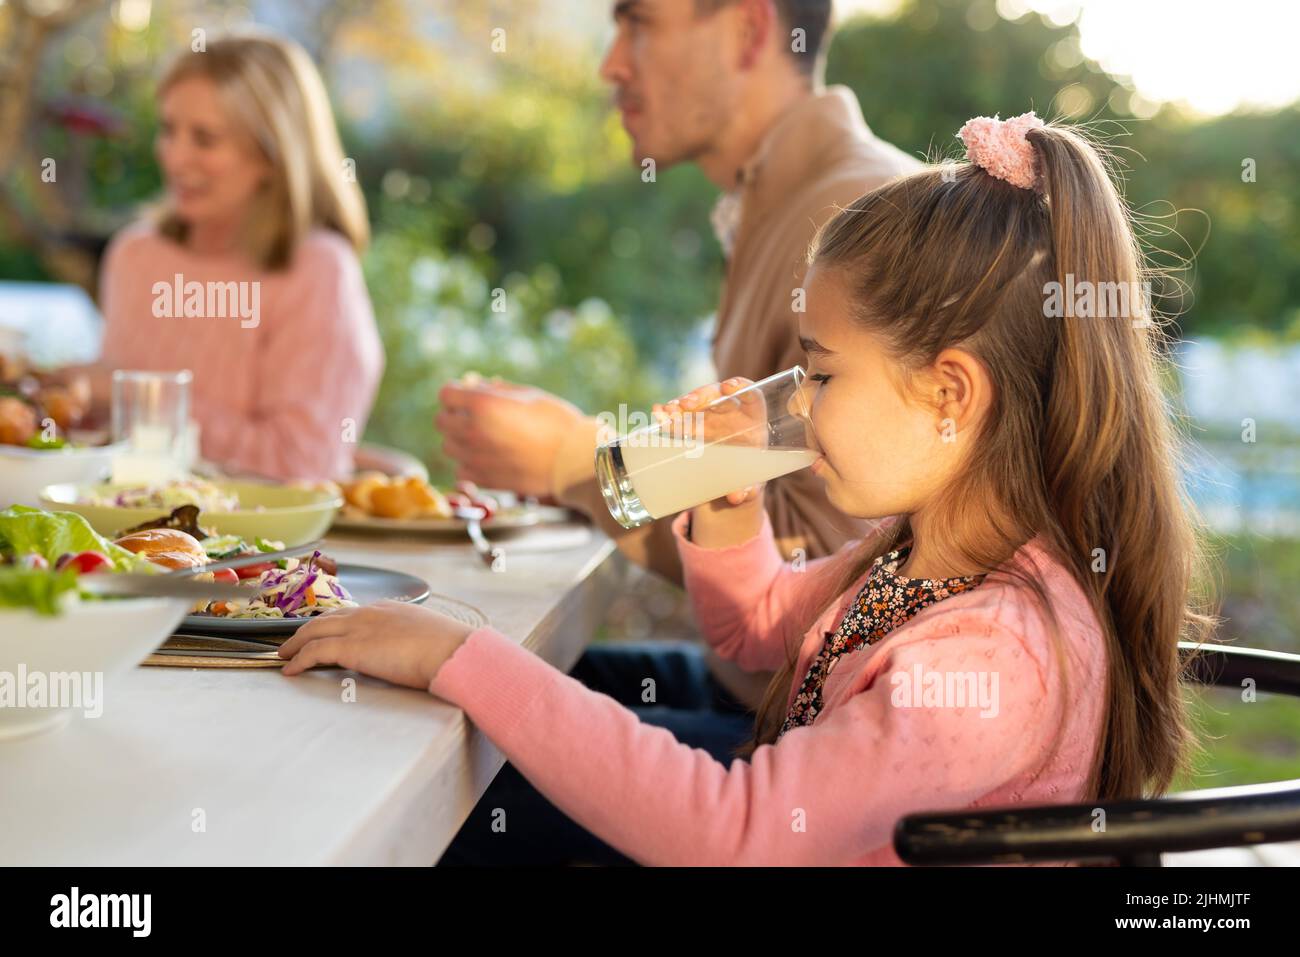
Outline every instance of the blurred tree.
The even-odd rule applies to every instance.
[[[624,324],[603,300],[592,298],[566,307],[557,270],[545,264],[489,282],[477,264],[465,256],[445,256],[427,243],[425,218],[397,212],[366,258],[367,277],[387,356],[385,373],[366,438],[404,448],[425,460],[435,480],[451,480],[451,464],[441,456],[438,437],[432,426],[440,385],[469,371],[530,383],[566,397],[591,413],[617,410],[620,402],[642,409],[665,394],[664,387],[639,360]]]
[[[438,254],[465,257],[493,284],[547,265],[555,272],[558,303],[601,297],[627,326],[640,362],[667,374],[678,366],[716,300],[721,262],[706,216],[716,191],[692,167],[662,172],[656,183],[641,182],[598,76],[592,29],[550,22],[547,3],[528,0],[422,6],[403,0],[302,0],[300,4],[255,6],[267,25],[299,37],[326,70],[349,150],[371,204],[376,235],[422,217],[424,241]],[[1149,119],[1133,118],[1135,96],[1127,77],[1110,77],[1083,57],[1074,27],[1055,27],[1034,13],[1008,22],[990,0],[908,0],[893,17],[852,19],[838,31],[830,53],[828,80],[853,87],[875,132],[911,152],[936,158],[957,152],[953,132],[971,115],[1028,110],[1094,125],[1129,168],[1127,190],[1134,207],[1155,216],[1144,239],[1162,262],[1199,250],[1195,270],[1183,274],[1192,298],[1168,300],[1189,333],[1225,333],[1241,329],[1300,330],[1300,225],[1296,221],[1300,109],[1198,120],[1164,108]],[[103,5],[58,32],[42,30],[44,55],[31,54],[31,9],[62,9],[52,26],[94,5],[68,0],[0,4],[0,49],[7,50],[8,82],[23,74],[28,96],[2,98],[0,118],[11,125],[23,102],[27,124],[0,142],[12,173],[0,180],[0,274],[85,280],[85,271],[59,265],[46,251],[70,233],[102,239],[132,215],[134,205],[157,194],[158,175],[151,156],[154,75],[197,22],[217,31],[248,16],[236,0],[195,0],[154,6],[146,24],[125,25]],[[71,168],[59,190],[35,190],[33,157],[51,156],[73,163],[79,147],[88,171],[84,197],[77,197]],[[97,99],[128,119],[114,138],[87,136],[73,128],[94,113]],[[1242,163],[1254,159],[1255,181],[1243,180]],[[68,122],[52,122],[61,103]],[[71,208],[44,211],[43,201]]]
[[[907,150],[932,159],[961,155],[955,132],[970,116],[1001,114],[1004,118],[1034,108],[1040,115],[1085,124],[1114,150],[1130,204],[1143,216],[1142,239],[1154,264],[1173,269],[1195,256],[1193,263],[1158,290],[1161,309],[1179,315],[1184,332],[1219,335],[1246,329],[1300,332],[1300,227],[1294,203],[1300,191],[1300,108],[1198,119],[1167,106],[1146,120],[1133,116],[1134,93],[1128,77],[1110,77],[1082,56],[1075,27],[1056,27],[1035,13],[1010,22],[997,14],[993,0],[908,0],[893,18],[852,20],[837,32],[828,57],[828,80],[853,87],[874,132]],[[1253,158],[1256,181],[1243,180],[1243,162]]]
[[[101,0],[12,0],[0,8],[0,213],[11,236],[22,242],[43,268],[59,278],[90,288],[94,279],[95,258],[68,240],[67,233],[76,220],[78,207],[69,202],[69,194],[56,186],[59,167],[33,149],[32,127],[42,119],[37,108],[37,82],[40,63],[52,41],[71,26],[103,8]],[[83,107],[78,111],[67,110],[56,115],[70,136],[94,135],[105,130],[109,122],[104,115]]]
[[[1230,115],[1199,124],[1166,110],[1151,121],[1134,123],[1133,145],[1144,159],[1134,163],[1130,179],[1130,198],[1150,219],[1151,245],[1161,250],[1157,258],[1165,263],[1195,253],[1195,267],[1189,276],[1188,298],[1179,307],[1186,311],[1183,326],[1189,332],[1250,340],[1265,332],[1300,339],[1300,223],[1295,200],[1300,193],[1300,107],[1274,113]]]

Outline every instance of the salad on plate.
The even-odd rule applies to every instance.
[[[221,617],[255,619],[300,619],[312,617],[342,608],[354,607],[358,604],[336,576],[337,567],[317,550],[305,560],[282,559],[258,573],[256,579],[246,578],[253,592],[247,600],[228,600],[207,602],[198,613]],[[241,567],[237,571],[245,573],[259,565]]]
[[[247,585],[249,598],[200,602],[193,614],[242,619],[303,619],[358,604],[338,578],[336,561],[317,550],[307,556],[248,562],[235,569],[222,569],[208,574],[215,580]],[[234,535],[214,535],[199,524],[199,509],[192,504],[175,508],[168,516],[128,529],[115,540],[118,545],[168,568],[200,568],[205,564],[285,550],[282,542],[260,538],[250,541]]]
[[[121,508],[159,508],[174,509],[180,506],[191,505],[202,511],[217,512],[228,512],[239,510],[239,496],[233,492],[226,491],[209,481],[199,478],[189,478],[172,481],[161,485],[141,486],[89,492],[79,499],[80,504]]]

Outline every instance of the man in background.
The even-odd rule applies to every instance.
[[[612,9],[618,32],[599,70],[611,87],[638,167],[653,162],[657,174],[678,163],[694,162],[722,192],[711,218],[727,264],[711,352],[718,379],[741,376],[756,380],[804,361],[797,337],[794,291],[802,285],[805,252],[817,229],[841,207],[897,175],[920,168],[921,163],[870,133],[853,92],[844,87],[823,88],[822,78],[831,22],[831,0],[617,0]],[[593,464],[598,421],[557,396],[524,385],[484,382],[443,386],[438,421],[445,453],[457,462],[457,478],[555,500],[588,515],[630,559],[680,584],[681,570],[668,518],[628,531],[612,520],[596,483]],[[787,557],[819,558],[863,533],[864,526],[831,507],[816,477],[804,470],[768,482],[765,499],[779,547]],[[756,707],[769,675],[748,675],[709,653],[708,672],[744,707]],[[741,708],[730,720],[736,728],[748,722]]]

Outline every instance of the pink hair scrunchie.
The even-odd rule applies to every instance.
[[[966,147],[966,158],[992,175],[1020,188],[1034,189],[1038,180],[1035,150],[1026,137],[1030,130],[1044,127],[1044,122],[1032,111],[1003,121],[995,117],[976,117],[968,120],[956,134]]]

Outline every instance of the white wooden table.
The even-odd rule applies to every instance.
[[[77,714],[61,729],[0,744],[0,865],[147,865],[434,864],[504,761],[494,746],[467,723],[463,712],[420,691],[395,688],[373,679],[356,676],[356,702],[343,702],[342,679],[353,673],[325,669],[286,679],[275,669],[140,668],[105,690],[104,716],[90,721]],[[426,579],[434,592],[470,602],[488,615],[493,625],[565,671],[577,660],[627,570],[607,537],[576,524],[505,540],[505,569],[490,572],[467,545],[339,537],[330,539],[328,551],[342,561],[394,568]]]

